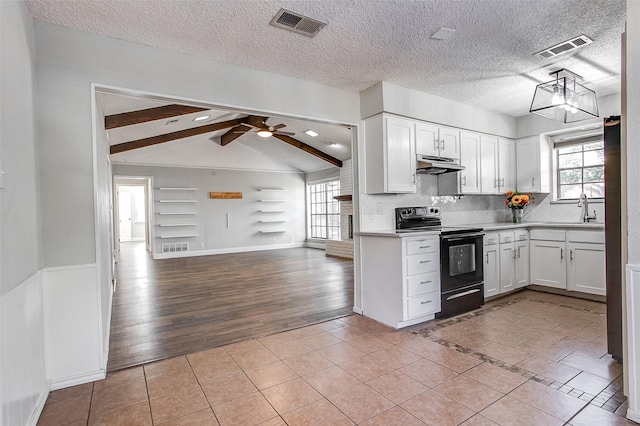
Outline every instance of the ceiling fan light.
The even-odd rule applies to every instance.
[[[258,136],[265,138],[272,136],[273,134],[271,131],[264,129],[260,130],[257,133]]]

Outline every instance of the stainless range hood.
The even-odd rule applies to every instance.
[[[445,173],[462,171],[466,168],[458,164],[454,164],[455,159],[447,158],[435,157],[424,155],[417,155],[417,173],[422,174],[428,174],[437,175]]]

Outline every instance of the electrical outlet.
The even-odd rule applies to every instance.
[[[200,248],[203,249],[205,248],[205,243],[203,242],[200,243]]]

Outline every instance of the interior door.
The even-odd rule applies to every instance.
[[[131,241],[131,193],[128,191],[120,189],[118,192],[118,204],[119,226],[119,242],[127,242]]]

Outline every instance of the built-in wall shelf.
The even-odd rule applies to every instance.
[[[260,220],[257,222],[262,223],[283,223],[287,221],[283,220]]]
[[[287,191],[285,189],[275,188],[259,188],[261,189],[257,189],[257,191],[262,192],[283,192]]]
[[[262,230],[258,232],[260,233],[263,234],[282,233],[284,233],[287,231],[285,230]]]
[[[197,200],[157,200],[158,202],[163,203],[197,203]]]
[[[160,215],[197,215],[197,212],[156,212]]]
[[[199,236],[196,234],[184,234],[182,235],[164,236],[159,236],[160,239],[166,239],[185,238],[194,238]]]
[[[283,210],[259,210],[256,212],[263,213],[285,213],[285,211]]]
[[[184,227],[193,226],[197,226],[197,224],[195,223],[184,223],[182,224],[160,224],[157,226],[162,227]]]
[[[334,196],[333,198],[338,201],[352,201],[352,195],[350,194],[348,195],[344,195]]]
[[[165,191],[197,191],[197,188],[187,187],[159,187],[156,189],[160,190]]]
[[[277,200],[265,199],[261,199],[263,200],[258,200],[259,202],[272,203],[283,203],[287,201],[285,200]]]

